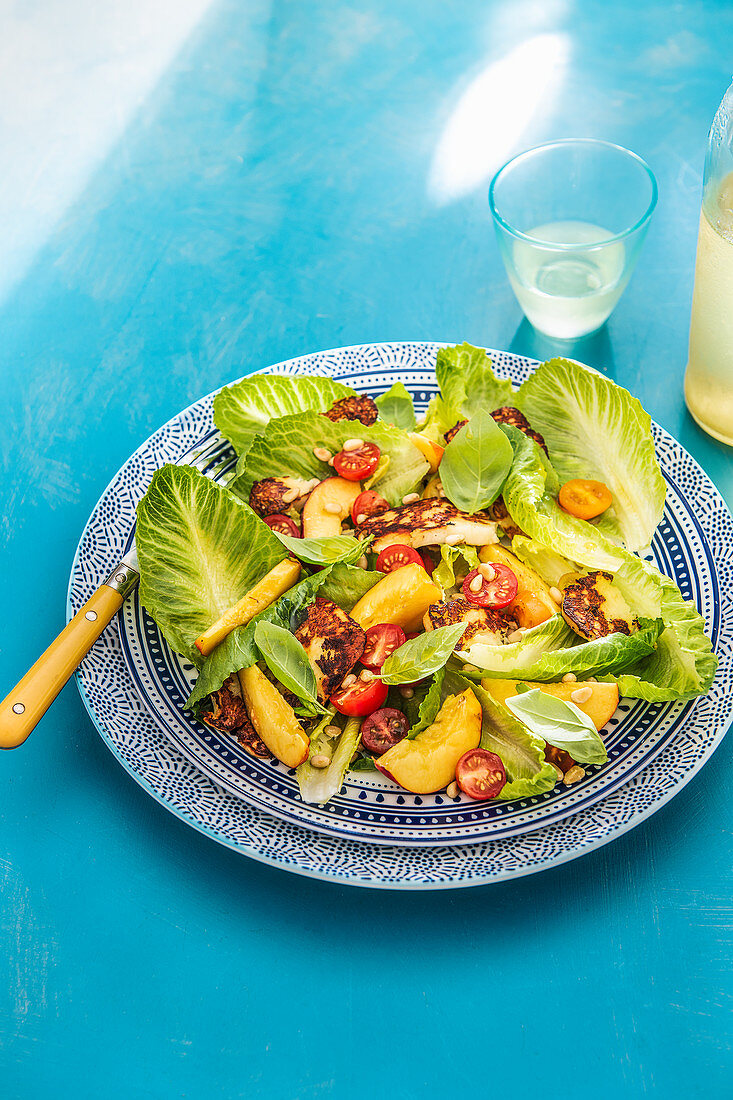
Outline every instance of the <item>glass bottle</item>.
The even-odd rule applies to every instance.
[[[691,320],[688,362],[685,379],[685,397],[690,413],[706,432],[724,443],[733,445],[733,83],[724,96],[711,127],[705,166]]]

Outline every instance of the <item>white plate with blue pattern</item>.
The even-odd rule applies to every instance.
[[[235,741],[214,734],[183,710],[196,670],[170,650],[134,594],[79,668],[78,681],[84,702],[107,745],[144,788],[180,817],[217,840],[262,861],[305,874],[367,885],[431,888],[477,884],[526,874],[577,856],[611,840],[653,813],[688,781],[711,754],[730,723],[733,702],[729,689],[733,651],[733,621],[729,614],[733,520],[710,480],[678,443],[655,424],[654,438],[668,488],[665,514],[653,542],[651,556],[703,613],[721,664],[709,695],[688,703],[654,704],[623,700],[604,733],[610,762],[590,769],[581,783],[531,799],[484,803],[447,799],[445,795],[415,796],[370,773],[351,774],[339,795],[323,808],[301,802],[294,773],[278,762],[253,760]],[[155,470],[166,462],[184,462],[205,443],[211,448],[211,468],[224,478],[235,457],[213,427],[211,394],[172,419],[135,452],[104,493],[85,528],[71,572],[68,614],[73,614],[129,546],[134,535],[135,509]],[[433,365],[438,344],[402,343],[358,346],[304,356],[269,368],[288,375],[328,374],[376,397],[399,379],[410,389],[421,411],[436,389]],[[519,356],[490,351],[497,373],[520,383],[536,364]]]

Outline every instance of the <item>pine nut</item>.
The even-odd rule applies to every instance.
[[[313,453],[316,458],[320,461],[324,462],[328,462],[332,458],[332,454],[329,450],[324,447],[320,447],[313,448]]]
[[[282,498],[282,502],[289,505],[294,502],[299,495],[298,488],[293,488],[288,490],[283,494]]]
[[[375,678],[375,674],[371,671],[367,669],[361,671],[359,679],[363,682],[369,682]]]
[[[463,667],[463,671],[468,674],[472,674],[479,673],[480,669],[476,666],[471,664],[465,664]]]
[[[441,499],[445,499],[446,495],[445,491],[441,488],[438,492],[438,497]]]
[[[474,593],[478,593],[482,588],[484,583],[484,579],[481,575],[477,574],[471,581],[469,584],[469,590]]]
[[[557,587],[553,586],[549,589],[550,596],[556,603],[561,604],[563,600],[563,597],[561,592]]]
[[[363,524],[368,517],[366,513],[360,513],[356,518],[357,525]]]
[[[563,780],[564,785],[569,786],[578,782],[584,778],[586,773],[584,769],[578,765],[574,765],[565,774]]]
[[[552,765],[557,773],[558,781],[562,781],[564,778],[564,774],[559,766],[555,764]]]
[[[445,544],[452,546],[456,545],[456,544],[462,540],[460,534],[451,534],[445,537]]]
[[[523,636],[523,633],[521,629],[518,629],[507,635],[507,641],[511,643],[516,642],[521,640]]]
[[[589,700],[593,693],[592,688],[588,686],[583,686],[571,692],[570,698],[575,704],[583,703]]]
[[[350,686],[356,682],[357,678],[355,674],[349,674],[342,680],[342,687],[346,688]]]
[[[477,567],[482,576],[487,581],[491,581],[496,577],[496,572],[493,566],[488,563],[483,563]]]
[[[435,483],[435,489],[439,492],[441,492],[443,488],[442,482],[439,478]]]
[[[326,503],[324,506],[324,511],[330,514],[336,515],[340,515],[342,510],[340,505],[333,503]]]
[[[587,682],[590,683],[598,683],[598,682],[597,678],[591,676],[590,678],[589,676]]]
[[[416,492],[412,492],[405,495],[402,499],[402,504],[409,504],[417,501],[420,499],[420,495]]]
[[[459,789],[457,783],[454,781],[447,786],[446,793],[447,797],[453,799],[459,796]]]
[[[569,683],[576,682],[577,678],[576,674],[569,672],[562,677],[562,682]]]
[[[364,446],[364,439],[353,438],[345,441],[342,446],[342,450],[347,452],[357,450]]]
[[[399,687],[399,692],[402,697],[406,699],[412,698],[414,694],[414,690],[412,687],[405,685]]]
[[[333,738],[341,735],[341,730],[338,726],[334,725],[330,725],[325,728],[323,732],[326,737]]]
[[[313,767],[321,769],[326,768],[330,765],[331,759],[328,755],[320,753],[309,758],[309,761]]]
[[[333,457],[329,459],[328,460],[328,465],[332,467],[334,466],[334,459]]]
[[[366,555],[362,555],[358,560],[356,564],[360,569],[366,570],[368,567],[368,560]]]

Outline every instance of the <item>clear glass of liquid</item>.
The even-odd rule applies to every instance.
[[[712,436],[727,444],[733,444],[733,85],[731,85],[716,114],[710,133],[705,168],[690,329],[688,363],[685,378],[685,397],[690,412],[699,425]]]
[[[549,143],[518,155],[501,168],[490,184],[489,202],[503,259],[512,288],[528,320],[539,332],[557,339],[574,339],[597,331],[607,320],[629,282],[657,200],[657,184],[650,167],[637,155],[612,143],[591,139],[571,139]]]

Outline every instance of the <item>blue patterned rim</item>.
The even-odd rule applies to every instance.
[[[435,886],[467,884],[527,873],[599,845],[654,811],[698,769],[726,728],[731,709],[724,692],[714,700],[717,684],[727,675],[731,641],[722,627],[718,570],[721,544],[731,536],[731,516],[706,476],[676,442],[655,426],[655,437],[669,487],[670,504],[652,547],[654,559],[704,611],[721,660],[721,671],[709,696],[690,704],[621,704],[608,739],[610,763],[590,770],[582,784],[537,798],[484,806],[452,802],[443,795],[412,797],[384,779],[360,776],[359,784],[348,783],[334,803],[323,809],[301,804],[293,776],[285,767],[254,761],[180,713],[191,680],[189,667],[169,653],[137,602],[128,600],[121,635],[111,647],[112,630],[94,647],[107,652],[90,676],[91,654],[80,671],[80,688],[105,739],[128,769],[168,807],[225,843],[279,866],[291,863],[267,844],[260,850],[252,843],[253,819],[266,834],[288,829],[309,837],[308,849],[316,848],[316,867],[301,854],[292,870],[378,884]],[[130,541],[136,504],[157,465],[179,459],[211,429],[211,396],[199,401],[155,433],[120,471],[95,510],[82,539],[69,586],[72,607],[78,606]],[[271,368],[284,373],[331,373],[370,393],[384,391],[399,375],[423,406],[436,387],[432,367],[437,344],[366,345],[317,354]],[[134,685],[147,730],[144,746],[138,733],[120,731],[120,696]],[[499,371],[521,382],[534,363],[504,353],[490,353]],[[440,855],[447,845],[472,844],[468,879]],[[578,838],[577,850],[546,852],[548,838],[560,829]],[[186,767],[188,795],[170,789],[170,757]],[[410,859],[410,871],[384,873],[397,844]],[[115,708],[104,702],[104,686],[96,683],[102,667],[113,673]],[[334,870],[331,843],[346,857],[346,870]],[[372,854],[366,869],[357,858],[351,875],[354,847]],[[500,856],[516,863],[506,872],[488,866]],[[201,815],[202,785],[207,807],[215,790],[217,808]],[[620,801],[624,805],[610,822],[605,811]],[[238,832],[242,815],[249,821],[246,837]],[[329,859],[321,865],[317,851],[329,847]],[[605,820],[602,836],[592,833],[599,818]],[[479,849],[481,872],[472,866]],[[592,835],[580,844],[585,825]],[[695,516],[687,500],[695,500]]]

